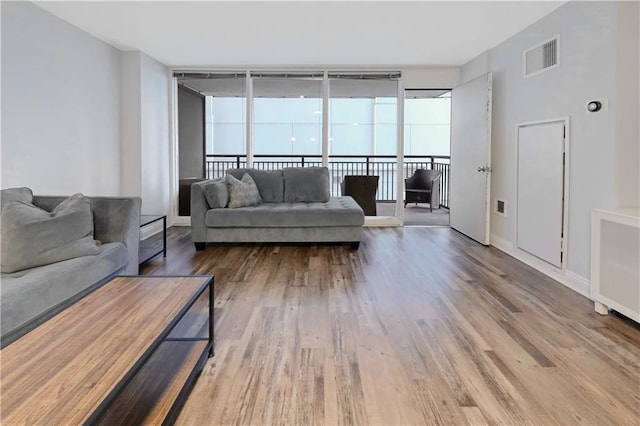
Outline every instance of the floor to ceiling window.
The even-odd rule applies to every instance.
[[[323,99],[322,84],[323,74],[284,74],[253,73],[253,124],[252,128],[253,166],[257,168],[272,169],[285,167],[316,166],[322,165],[322,105]]]
[[[382,202],[389,203],[390,209],[386,209],[384,216],[395,216],[396,186],[397,143],[398,139],[397,125],[398,119],[397,109],[398,101],[398,75],[387,74],[329,73],[329,167],[332,173],[335,189],[346,190],[347,195],[353,195],[349,189],[349,179],[344,176],[369,176],[361,179],[354,185],[354,191],[360,191],[368,195],[362,195],[371,199],[371,192],[374,193],[373,205],[364,211],[371,216],[378,216],[377,203]]]
[[[246,155],[246,122],[246,95],[245,91],[246,83],[243,75],[235,75],[232,77],[218,78],[209,82],[209,91],[205,92],[206,98],[206,121],[207,125],[206,138],[206,152],[211,161],[215,160],[215,155]]]
[[[373,202],[385,202],[391,207],[398,197],[398,140],[403,130],[399,126],[400,73],[333,72],[329,71],[307,72],[269,72],[244,71],[240,72],[205,72],[175,73],[178,84],[202,96],[204,100],[205,129],[203,179],[223,176],[228,168],[249,166],[264,169],[275,169],[285,167],[305,167],[325,165],[331,170],[331,195],[338,196],[351,190],[344,176],[370,177],[378,182],[373,194]],[[385,210],[385,215],[395,216],[395,208]],[[179,145],[184,143],[179,136]],[[374,211],[371,215],[381,215]]]

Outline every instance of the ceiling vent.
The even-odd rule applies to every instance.
[[[535,46],[525,51],[523,56],[524,62],[524,77],[529,77],[554,68],[559,67],[559,36],[557,36],[552,39]]]

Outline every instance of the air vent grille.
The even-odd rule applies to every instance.
[[[559,54],[558,37],[555,37],[524,52],[524,76],[528,77],[556,67],[559,65]]]

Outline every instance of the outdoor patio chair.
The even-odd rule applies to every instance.
[[[377,216],[376,196],[378,185],[379,176],[345,175],[342,184],[342,194],[350,196],[360,205],[364,212],[365,216]]]
[[[405,179],[405,197],[404,206],[411,202],[416,203],[429,203],[430,211],[433,211],[433,205],[435,202],[437,208],[439,208],[440,193],[439,195],[441,171],[435,170],[417,169],[411,177]]]

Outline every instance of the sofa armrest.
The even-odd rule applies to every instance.
[[[141,199],[137,197],[87,197],[91,202],[94,219],[94,238],[103,242],[123,242],[127,249],[128,255],[128,261],[125,274],[138,275],[138,265],[140,230],[140,221]],[[57,196],[34,196],[34,204],[46,210],[50,211],[67,197]]]
[[[205,197],[204,186],[211,181],[206,179],[206,181],[196,182],[191,185],[191,200],[190,204],[191,224],[191,231],[192,241],[196,243],[203,243],[207,241],[207,235],[205,221],[207,211],[210,209]]]

